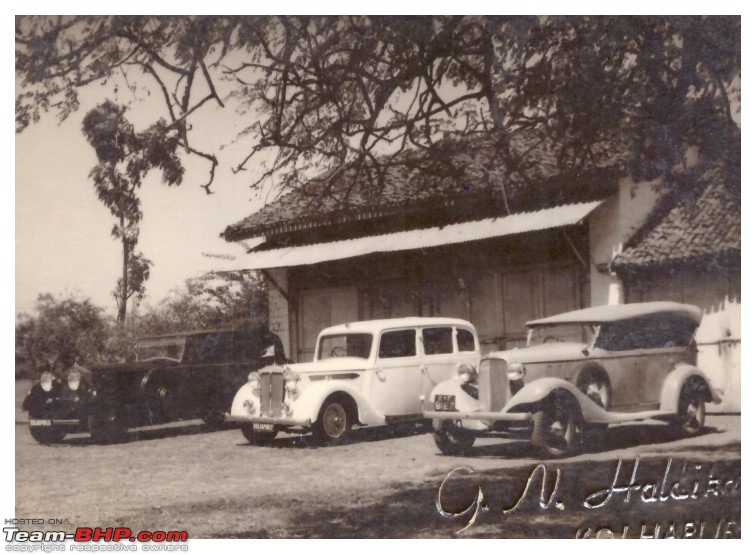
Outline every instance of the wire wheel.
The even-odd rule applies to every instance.
[[[705,386],[697,382],[693,382],[685,385],[679,399],[678,410],[679,417],[675,423],[676,431],[686,436],[691,436],[701,432],[704,426],[706,410],[705,405],[706,400],[705,391]]]
[[[433,437],[437,447],[444,455],[464,455],[471,449],[475,441],[475,436],[468,432],[454,426],[447,421],[433,420]]]
[[[611,392],[608,380],[602,371],[591,370],[585,371],[584,369],[577,381],[577,388],[599,406],[605,409],[609,408],[611,401]]]
[[[567,454],[574,450],[577,437],[577,412],[572,402],[549,407],[545,410],[537,412],[533,415],[533,429],[531,439],[532,444],[550,456],[559,457]]]

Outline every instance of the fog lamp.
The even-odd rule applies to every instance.
[[[251,415],[255,413],[256,409],[254,401],[250,400],[245,400],[243,404],[244,409]]]

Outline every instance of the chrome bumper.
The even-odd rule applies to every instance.
[[[485,412],[478,411],[470,412],[434,411],[423,411],[423,417],[428,419],[451,420],[478,420],[501,421],[531,421],[533,417],[531,413],[517,413]]]
[[[308,428],[312,426],[311,419],[301,420],[271,417],[257,417],[235,416],[225,412],[224,417],[225,422],[252,423],[272,424],[283,427],[303,427]]]

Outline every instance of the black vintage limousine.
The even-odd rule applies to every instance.
[[[59,443],[67,433],[90,432],[95,442],[110,443],[125,440],[127,428],[180,420],[203,419],[208,426],[220,426],[236,392],[246,381],[249,373],[271,363],[284,363],[285,359],[279,338],[272,333],[246,330],[220,330],[182,333],[140,339],[136,344],[136,357],[134,362],[86,367],[76,364],[60,377],[45,371],[26,397],[22,407],[28,411],[31,436],[42,444]]]

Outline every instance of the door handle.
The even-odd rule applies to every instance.
[[[384,375],[382,370],[376,370],[375,373],[379,380],[384,381],[386,380],[385,375]]]

